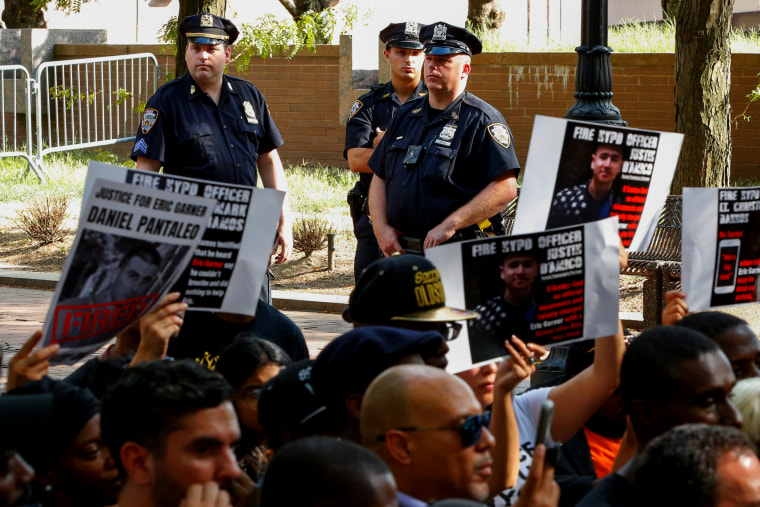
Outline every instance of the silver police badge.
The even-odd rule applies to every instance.
[[[447,147],[451,145],[451,142],[455,135],[457,127],[457,125],[447,124],[442,129],[435,141],[436,144],[442,145]]]
[[[406,21],[405,28],[405,35],[417,38],[418,36],[418,25],[416,22],[412,21]]]
[[[444,40],[445,42],[447,31],[447,26],[443,24],[439,24],[434,27],[434,32],[432,38],[433,41]]]
[[[499,144],[505,148],[509,148],[511,144],[511,138],[508,130],[505,124],[496,123],[488,126],[487,130],[493,139]]]
[[[145,110],[141,123],[141,130],[143,134],[148,134],[154,125],[158,117],[158,110],[150,108]]]
[[[206,13],[201,16],[200,22],[200,26],[203,27],[213,27],[213,18],[211,14],[210,13]]]
[[[352,107],[352,108],[349,115],[349,120],[363,107],[363,103],[361,101],[357,100],[356,100]]]
[[[254,109],[252,105],[249,101],[244,101],[243,104],[244,112],[246,117],[246,121],[250,124],[257,124],[259,123]]]

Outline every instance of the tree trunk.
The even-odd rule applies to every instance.
[[[2,13],[2,19],[5,23],[7,28],[48,28],[44,16],[44,12],[41,10],[35,12],[35,10],[30,0],[5,0],[4,5],[4,9]]]
[[[681,2],[681,0],[661,0],[662,7],[663,13],[663,18],[676,20]]]
[[[498,32],[505,19],[505,13],[501,6],[500,0],[468,0],[468,9],[467,20],[477,29],[482,30],[484,34],[490,32]]]
[[[225,17],[225,0],[179,0],[179,5],[178,22],[181,22],[186,16],[209,12],[216,15]],[[179,77],[185,73],[187,68],[184,56],[186,47],[186,41],[184,37],[178,34],[175,71],[175,76]]]
[[[692,186],[724,187],[728,184],[731,154],[731,117],[729,97],[731,57],[729,39],[734,0],[692,0],[688,8],[680,9],[676,23],[675,72],[676,131],[686,134],[671,192],[679,195],[683,187]]]
[[[298,19],[303,14],[309,11],[320,12],[338,3],[337,1],[333,0],[279,0],[280,2],[286,9],[294,19]]]

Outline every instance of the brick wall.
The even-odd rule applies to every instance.
[[[309,160],[328,165],[347,167],[342,155],[344,136],[345,105],[361,91],[346,89],[345,73],[346,61],[341,62],[341,54],[347,54],[337,46],[321,46],[316,53],[302,51],[294,58],[253,59],[246,73],[240,74],[231,67],[229,72],[254,82],[263,92],[286,143],[280,150],[283,160],[293,163]],[[475,57],[467,89],[495,106],[504,114],[514,134],[518,160],[524,166],[535,114],[562,117],[574,102],[574,81],[577,58],[574,53],[486,53]],[[674,87],[674,54],[613,54],[611,58],[614,96],[613,101],[631,127],[669,131],[675,130]],[[760,134],[760,106],[753,104],[746,114],[756,116],[752,121],[735,123],[733,131],[732,179],[751,178],[760,179],[757,163],[760,158],[760,144],[756,140]],[[149,51],[157,55],[160,63],[173,74],[173,48],[166,46],[61,46],[56,47],[56,58],[80,58]],[[757,71],[760,67],[760,54],[738,54],[733,56],[731,101],[734,115],[741,113],[746,103],[745,95],[758,83]],[[341,97],[341,90],[350,97]]]

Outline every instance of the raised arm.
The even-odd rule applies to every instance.
[[[555,403],[554,416],[551,429],[552,437],[555,441],[564,442],[580,429],[584,424],[616,390],[620,382],[620,368],[626,347],[624,337],[622,325],[619,321],[617,335],[595,339],[594,363],[571,379],[550,390],[549,398]]]

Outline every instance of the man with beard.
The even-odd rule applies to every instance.
[[[236,415],[230,399],[231,391],[223,377],[192,361],[155,361],[141,364],[126,371],[124,375],[107,390],[102,402],[102,436],[111,451],[124,481],[118,503],[122,507],[177,507],[185,496],[202,493],[226,497],[235,480],[241,475],[234,452],[240,433]]]

